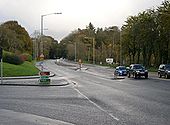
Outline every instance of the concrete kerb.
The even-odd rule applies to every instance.
[[[37,75],[38,76],[26,76],[12,77],[3,77],[3,80],[7,80],[20,79],[37,79],[41,77]],[[52,74],[48,77],[54,77],[55,75],[56,74]]]
[[[24,83],[25,84],[21,83],[8,83],[4,81],[10,80],[14,80],[27,79],[38,79],[41,77],[39,76],[23,76],[21,77],[5,77],[3,78],[4,82],[0,84],[0,85],[7,86],[64,86],[69,85],[69,82],[68,81],[57,83],[59,84],[50,83],[52,84],[43,84],[45,85],[40,84],[37,82],[33,84],[34,83],[30,84]],[[55,74],[51,74],[50,77],[52,77],[57,76]]]
[[[7,83],[3,84],[5,83],[1,84],[0,85],[1,86],[38,86],[42,87],[55,86],[66,86],[70,84],[67,82],[66,83],[54,84],[48,84],[44,85],[40,84],[5,84]]]

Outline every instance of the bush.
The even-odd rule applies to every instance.
[[[8,52],[4,52],[3,55],[3,61],[11,64],[19,65],[23,63],[24,61],[18,56],[12,53]]]
[[[31,62],[32,60],[32,56],[30,54],[24,53],[25,54],[21,54],[20,57],[22,61],[27,61]]]

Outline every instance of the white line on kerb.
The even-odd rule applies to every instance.
[[[97,104],[91,100],[77,89],[77,88],[74,87],[74,90],[78,92],[79,94],[85,98],[91,103],[99,109],[107,114],[114,119],[114,120],[119,121],[119,119],[110,113],[109,113]]]

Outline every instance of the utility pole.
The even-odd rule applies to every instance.
[[[85,39],[89,39],[92,40],[93,50],[93,64],[95,64],[95,38],[93,37],[85,37]]]
[[[1,68],[1,84],[3,84],[3,62],[2,60],[3,56],[2,58],[3,54],[3,50],[1,46],[0,48],[0,56]]]
[[[88,63],[90,60],[90,47],[88,47]]]
[[[123,61],[122,50],[122,32],[121,30],[119,36],[120,34],[120,65],[123,65]]]
[[[75,41],[75,44],[75,63],[77,59],[76,58],[77,58],[76,56],[77,50],[77,49],[76,45],[77,47],[76,43]]]
[[[95,40],[96,39],[92,38],[93,42],[93,64],[95,64]]]

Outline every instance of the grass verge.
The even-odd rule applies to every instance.
[[[3,76],[6,77],[21,76],[27,76],[38,75],[39,70],[35,67],[33,62],[29,62],[25,61],[24,63],[20,65],[16,65],[7,63],[3,63]]]
[[[158,68],[152,67],[148,68],[148,71],[151,72],[157,72],[158,70]]]

